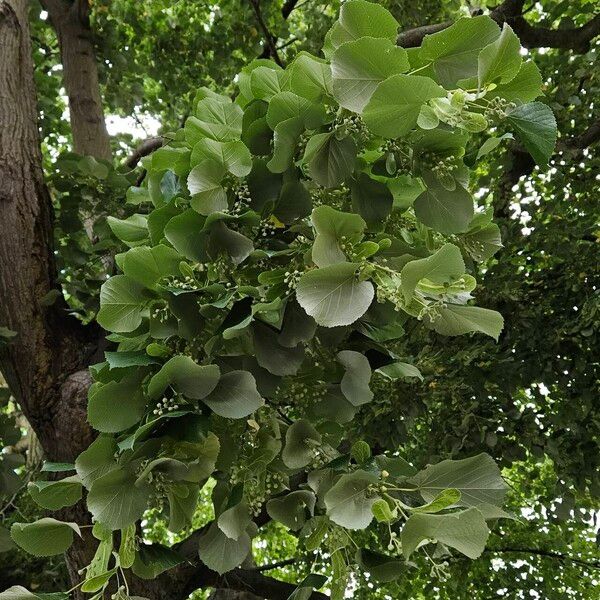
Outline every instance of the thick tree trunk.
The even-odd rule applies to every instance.
[[[9,344],[0,345],[0,370],[38,437],[48,460],[71,462],[92,441],[93,433],[86,421],[86,400],[90,379],[86,368],[93,359],[99,337],[97,328],[84,327],[69,315],[61,294],[54,303],[46,301],[57,290],[53,252],[53,215],[50,197],[43,180],[30,42],[27,18],[28,0],[0,0],[0,221],[2,228],[0,239],[0,324],[18,333]],[[77,570],[89,562],[93,542],[85,536],[70,552],[69,568],[74,581],[78,580]],[[84,506],[80,505],[64,513],[63,518],[83,522],[87,517]]]
[[[56,32],[59,43],[63,68],[63,81],[68,96],[71,127],[75,152],[84,155],[90,155],[100,159],[111,160],[110,140],[105,123],[98,79],[97,66],[89,23],[89,9],[88,0],[41,0],[42,4],[49,14],[51,22]]]

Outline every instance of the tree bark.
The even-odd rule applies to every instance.
[[[43,179],[32,59],[27,17],[28,0],[0,0],[0,172],[0,219],[3,231],[0,237],[0,324],[18,333],[9,343],[0,345],[0,368],[12,392],[39,439],[48,460],[71,462],[93,440],[93,433],[86,421],[87,388],[90,382],[87,366],[93,362],[99,336],[97,327],[85,327],[69,314],[56,282],[53,248],[53,214],[50,196]],[[68,564],[73,580],[78,581],[77,571],[89,561],[93,545],[88,535],[73,546]],[[90,520],[82,504],[63,512],[63,518],[81,523]],[[47,301],[54,296],[58,299],[53,302]]]
[[[63,80],[68,97],[74,152],[83,155],[90,155],[99,159],[111,160],[110,138],[106,128],[98,78],[97,65],[89,22],[89,5],[87,0],[41,0],[42,5],[47,11],[59,42],[63,71]]]

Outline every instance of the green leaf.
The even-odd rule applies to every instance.
[[[366,173],[360,173],[357,178],[352,181],[351,187],[352,205],[353,209],[362,216],[371,230],[379,230],[384,228],[385,224],[385,220],[390,214],[392,210],[394,199],[391,191],[386,185],[369,177]]]
[[[14,523],[11,528],[11,536],[14,542],[25,551],[35,556],[41,557],[52,556],[63,553],[70,547],[73,542],[73,534],[76,533],[81,536],[79,528],[76,523],[63,522],[52,518],[43,518],[31,523]]]
[[[224,102],[211,97],[207,97],[200,101],[197,107],[196,116],[188,118],[185,125],[185,135],[187,143],[193,147],[201,138],[208,137],[217,141],[232,141],[241,138],[243,112],[240,106],[231,102]]]
[[[392,363],[378,368],[375,372],[382,374],[387,378],[393,380],[400,378],[405,378],[414,377],[423,381],[423,377],[418,368],[411,364],[398,361]]]
[[[368,128],[375,134],[387,138],[396,138],[407,134],[415,127],[422,105],[432,98],[443,97],[447,94],[443,88],[427,77],[399,74],[390,77],[378,85],[363,112],[363,119]]]
[[[440,285],[453,282],[465,273],[465,265],[460,251],[458,247],[452,244],[445,244],[432,255],[426,258],[410,261],[402,268],[401,275],[401,285],[405,300],[408,305],[419,282],[423,279],[426,279],[433,283]]]
[[[275,375],[282,376],[292,376],[296,374],[300,368],[304,360],[305,354],[303,346],[300,344],[294,347],[283,347],[278,341],[278,332],[270,327],[260,322],[255,322],[252,329],[254,348],[256,358],[259,365]]]
[[[147,507],[150,488],[144,481],[136,482],[136,477],[124,468],[118,467],[94,480],[88,493],[87,502],[88,509],[96,520],[111,530],[123,529],[140,519]]]
[[[314,102],[320,101],[323,95],[332,95],[332,78],[330,65],[326,62],[305,52],[300,52],[292,63],[286,70],[288,77],[288,84],[291,90],[295,93]]]
[[[190,152],[188,148],[165,146],[154,151],[151,156],[151,167],[152,171],[161,171],[170,170],[179,175],[189,170],[189,162]]]
[[[518,107],[509,113],[507,120],[538,165],[546,165],[554,152],[557,136],[557,129],[556,120],[552,111],[547,105],[539,102],[532,102]]]
[[[151,289],[162,277],[179,275],[179,264],[182,258],[176,250],[162,244],[153,247],[143,246],[139,246],[130,250],[124,255],[121,266],[125,275]]]
[[[121,540],[118,555],[119,555],[120,565],[125,569],[131,568],[135,561],[136,533],[136,528],[135,524],[132,524],[121,530]]]
[[[146,216],[139,214],[135,214],[123,220],[110,216],[107,217],[107,222],[116,237],[122,241],[127,245],[131,247],[142,244],[148,240],[149,235]]]
[[[205,534],[201,538],[199,544],[199,556],[203,563],[211,569],[222,575],[240,565],[249,553],[251,546],[251,541],[247,533],[242,534],[238,539],[232,539],[226,536],[219,528],[216,523],[213,523]]]
[[[82,485],[78,476],[70,476],[58,481],[38,481],[30,483],[28,487],[29,494],[38,505],[51,510],[57,510],[64,507],[71,506],[80,500],[82,496]]]
[[[367,224],[360,215],[339,211],[329,206],[323,205],[313,210],[311,220],[316,233],[315,239],[312,250],[312,259],[317,266],[324,267],[346,261],[346,255],[340,246],[347,243],[356,244],[361,240]]]
[[[248,149],[244,143],[239,140],[227,142],[220,142],[207,138],[201,140],[194,146],[191,157],[191,164],[194,168],[205,160],[211,160],[220,165],[230,173],[237,177],[245,177],[251,171],[252,165],[252,158]],[[188,178],[188,186],[191,185]]]
[[[273,155],[270,161],[267,163],[268,169],[274,173],[282,173],[288,169],[292,162],[295,153],[299,138],[305,129],[303,121],[301,117],[293,117],[279,123],[275,126],[273,140]]]
[[[236,419],[246,417],[263,405],[264,401],[256,388],[256,382],[253,376],[247,371],[231,371],[222,375],[215,389],[207,397],[203,398],[203,403],[219,416]]]
[[[328,579],[324,575],[310,574],[304,579],[286,600],[310,600],[313,594],[313,591],[322,587]]]
[[[373,503],[372,507],[372,511],[373,515],[378,523],[387,523],[391,522],[396,518],[390,507],[387,501],[383,499],[379,499]]]
[[[478,61],[480,50],[498,38],[500,30],[497,24],[488,15],[483,15],[472,18],[461,18],[449,27],[432,35],[425,36],[420,49],[419,58],[424,64],[431,63],[437,79],[442,85],[449,89],[455,88],[458,81],[477,75]]]
[[[314,134],[308,141],[302,161],[308,165],[310,175],[314,181],[326,188],[332,188],[340,186],[352,173],[357,153],[357,148],[352,136],[338,139],[334,133]]]
[[[364,314],[372,302],[374,295],[374,290],[371,282],[358,280],[356,274],[359,264],[353,263],[340,263],[309,271],[303,274],[298,283],[296,293],[298,302],[311,317],[320,325],[327,327],[350,325]]]
[[[142,579],[154,579],[164,572],[180,564],[183,560],[177,553],[169,548],[156,544],[150,545],[141,545],[136,555],[136,558],[132,570],[134,574]]]
[[[190,203],[193,209],[203,215],[208,215],[214,212],[223,211],[227,209],[227,196],[225,191],[221,184],[226,168],[214,160],[210,159],[205,159],[194,167],[189,173],[187,181],[188,190],[192,196]]]
[[[198,503],[199,486],[192,484],[178,484],[167,487],[167,496],[169,504],[169,520],[168,529],[172,532],[178,532],[191,525]]]
[[[205,222],[205,218],[192,209],[188,209],[182,213],[170,219],[164,229],[164,234],[166,238],[174,247],[178,252],[188,259],[203,262],[207,260],[206,246],[208,239],[208,233],[202,232]]]
[[[342,4],[338,21],[334,25],[328,35],[329,41],[334,49],[345,43],[367,36],[387,39],[392,42],[396,41],[399,24],[388,10],[377,4],[363,0],[352,0]]]
[[[439,515],[423,514],[415,514],[411,515],[402,529],[401,536],[402,548],[405,559],[409,558],[421,541],[428,539],[435,540],[456,549],[470,558],[474,559],[479,557],[483,551],[489,535],[489,530],[481,513],[475,507],[452,514]]]
[[[501,476],[500,471],[494,460],[487,454],[482,453],[473,457],[461,460],[444,460],[421,471],[408,481],[416,486],[426,502],[433,502],[440,492],[450,488],[457,489],[461,495],[460,504],[467,506],[475,506],[486,504],[501,506],[505,497],[507,486]]]
[[[13,586],[0,593],[0,600],[69,600],[69,594],[60,592],[50,593],[32,592],[21,586]]]
[[[238,232],[228,228],[223,221],[218,221],[211,226],[208,248],[211,256],[216,258],[221,252],[225,252],[231,259],[234,264],[238,265],[244,261],[252,252],[254,248],[253,242],[249,238]]]
[[[403,571],[405,567],[405,563],[399,559],[365,549],[358,549],[356,555],[356,561],[363,571],[369,573],[370,579],[383,583],[394,581],[403,575]]]
[[[458,503],[461,498],[461,491],[451,488],[440,491],[431,502],[421,506],[411,508],[410,510],[414,513],[436,513],[446,509]]]
[[[490,336],[497,341],[504,325],[504,321],[502,315],[496,311],[474,306],[456,305],[449,304],[439,310],[439,314],[433,318],[427,314],[424,318],[426,324],[440,334],[451,336],[460,335],[471,332],[480,332]]]
[[[521,45],[519,39],[508,24],[504,23],[502,31],[500,35],[494,42],[483,48],[479,54],[478,61],[478,77],[479,87],[482,88],[486,85],[493,82],[506,83],[512,80],[518,73],[522,63],[522,58],[520,53]]]
[[[123,351],[113,352],[105,351],[105,357],[110,369],[125,368],[135,366],[148,366],[156,364],[159,364],[159,361],[142,350],[143,351]]]
[[[280,335],[277,337],[279,344],[288,348],[293,348],[302,342],[309,342],[314,336],[317,325],[313,318],[308,315],[298,304],[295,300],[290,300],[286,305]]]
[[[175,390],[188,398],[196,400],[203,399],[213,391],[218,384],[220,373],[219,367],[215,365],[198,365],[190,356],[178,355],[169,359],[151,379],[148,385],[148,395],[150,399],[158,399],[168,386],[172,386]]]
[[[89,490],[93,482],[98,478],[115,468],[116,464],[114,456],[117,450],[117,445],[113,437],[100,435],[92,443],[91,445],[78,456],[75,462],[75,467],[84,487]]]
[[[336,358],[345,367],[345,372],[340,385],[341,390],[344,395],[353,406],[358,406],[370,402],[373,398],[373,393],[369,387],[371,376],[371,368],[368,359],[361,353],[349,350],[345,350],[337,353]]]
[[[88,407],[87,411],[88,421],[95,429],[104,433],[114,433],[122,431],[138,423],[144,414],[146,406],[146,400],[142,392],[140,382],[136,379],[132,381],[126,380],[118,382],[112,381],[103,385],[95,384],[89,389],[88,398]]]
[[[328,516],[334,522],[341,526],[351,530],[364,529],[371,523],[373,516],[372,507],[378,497],[369,491],[369,487],[378,482],[377,475],[362,470],[358,470],[353,473],[342,475],[335,485],[325,494],[324,500]]]
[[[9,530],[1,526],[0,527],[0,554],[6,552],[15,548],[15,546],[12,540]]]
[[[246,534],[246,530],[251,521],[251,518],[248,506],[243,500],[235,505],[229,508],[219,515],[217,522],[219,528],[228,538],[237,540],[242,536]]]
[[[369,101],[378,84],[390,76],[408,71],[409,65],[407,53],[404,49],[396,46],[394,42],[388,39],[372,37],[362,37],[357,40],[345,43],[336,50],[331,58],[331,64],[334,96],[341,106],[360,114]]]
[[[147,300],[144,294],[144,287],[136,281],[125,275],[115,275],[106,281],[102,286],[100,293],[100,309],[96,317],[99,324],[104,328],[110,331],[121,333],[133,331],[138,328],[142,321],[142,311]]]
[[[321,442],[321,436],[309,421],[305,419],[299,419],[292,424],[286,432],[286,442],[282,454],[282,459],[285,465],[292,469],[303,468],[313,460],[315,455],[314,450]]]
[[[325,120],[325,115],[324,108],[321,103],[313,102],[294,93],[289,91],[284,91],[272,97],[267,112],[266,117],[269,127],[277,132],[277,126],[292,119],[298,119],[302,125],[302,129],[315,129],[322,125]]]
[[[461,185],[457,184],[455,189],[451,191],[442,186],[435,177],[425,177],[427,188],[417,198],[414,203],[415,214],[422,223],[441,233],[450,234],[466,231],[474,213],[474,204],[470,193]]]
[[[509,101],[516,102],[530,102],[539,96],[543,95],[542,88],[543,83],[540,71],[536,64],[532,61],[527,61],[522,64],[519,71],[515,77],[508,82],[497,86],[491,93],[491,95],[501,97]]]
[[[258,66],[251,71],[250,76],[250,87],[254,98],[260,99],[268,101],[276,94],[282,91],[281,85],[282,71],[271,68],[267,66]]]
[[[306,490],[297,490],[286,495],[280,498],[274,498],[268,501],[266,505],[267,512],[271,518],[282,523],[291,530],[296,531],[303,527],[307,519],[307,514],[313,516],[316,502],[316,498],[313,492]]]
[[[273,210],[273,214],[282,222],[288,224],[305,217],[310,214],[312,206],[312,201],[310,193],[302,181],[288,181],[282,185],[281,190],[276,205]]]

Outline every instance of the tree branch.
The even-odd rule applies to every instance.
[[[249,0],[254,11],[256,18],[265,38],[270,55],[278,65],[283,67],[283,63],[279,55],[276,45],[276,38],[269,30],[263,18],[260,7],[260,0]]]
[[[589,50],[591,41],[600,34],[600,14],[596,16],[587,23],[580,27],[567,29],[552,29],[532,26],[523,16],[523,10],[524,0],[506,0],[490,12],[490,17],[496,21],[501,27],[506,22],[512,27],[520,39],[522,45],[529,49],[533,48],[546,47],[572,50],[578,53],[584,53]],[[397,40],[398,45],[406,48],[419,46],[425,36],[438,32],[450,26],[452,21],[438,24],[428,25],[408,30],[400,33]]]
[[[287,600],[297,587],[295,585],[266,576],[256,569],[244,569],[238,568],[221,576],[203,565],[199,565],[193,569],[184,592],[186,596],[197,589],[207,587],[248,592],[266,600]],[[316,591],[310,595],[310,600],[329,600],[329,596]]]
[[[282,16],[284,20],[288,18],[292,11],[297,7],[298,1],[299,0],[286,0],[283,5],[281,11]]]
[[[124,163],[128,168],[132,169],[136,167],[140,159],[150,154],[162,146],[165,140],[160,136],[155,137],[150,137],[140,143],[131,155],[126,159]]]
[[[582,566],[596,569],[600,569],[600,561],[587,561],[556,552],[547,550],[532,548],[515,548],[507,547],[509,548],[491,549],[487,549],[483,552],[490,553],[514,553],[536,555],[559,560],[572,562]]]

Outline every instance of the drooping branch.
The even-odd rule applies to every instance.
[[[600,13],[581,27],[565,29],[554,29],[533,26],[524,18],[523,13],[524,0],[506,0],[491,11],[490,16],[501,26],[506,22],[512,27],[520,39],[522,45],[529,49],[533,48],[546,47],[570,50],[579,53],[584,53],[589,50],[591,41],[600,34]],[[422,26],[399,33],[397,44],[403,47],[415,47],[421,44],[424,37],[442,30],[451,25],[452,21],[443,23]]]
[[[284,20],[288,18],[292,11],[297,7],[298,1],[299,0],[286,0],[283,4],[281,11],[282,16]]]

